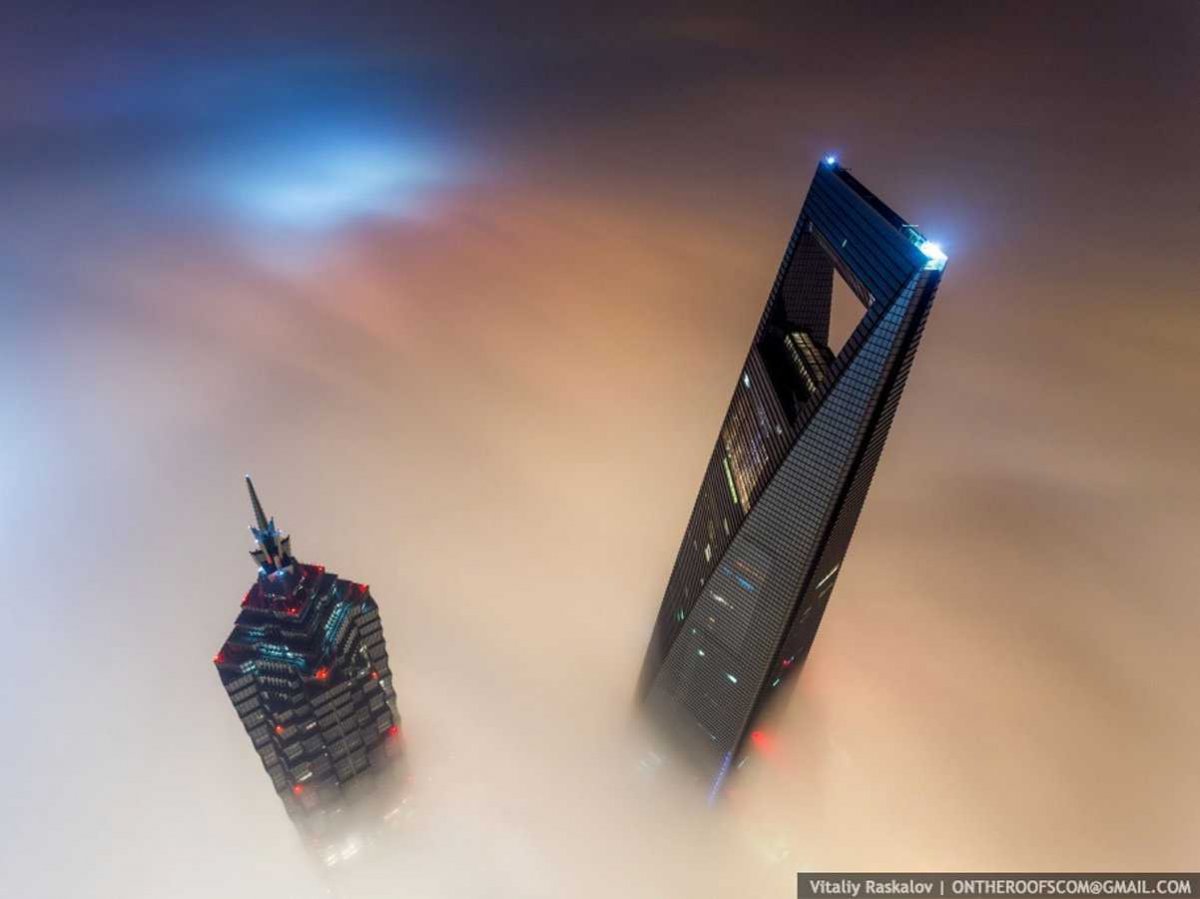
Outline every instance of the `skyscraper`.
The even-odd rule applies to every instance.
[[[757,713],[771,694],[803,663],[825,611],[905,383],[947,257],[859,182],[830,156],[818,166],[737,382],[671,574],[642,667],[639,691],[655,718],[675,730],[679,745],[713,773],[712,797],[739,756]],[[834,276],[839,274],[866,310],[840,352],[828,346]]]
[[[400,750],[399,721],[378,608],[367,586],[341,579],[319,566],[298,563],[291,555],[290,537],[280,532],[264,512],[248,475],[246,480],[257,525],[250,528],[258,547],[250,552],[259,567],[257,580],[246,594],[232,632],[214,659],[218,674],[278,794],[294,818],[338,805],[344,785]]]

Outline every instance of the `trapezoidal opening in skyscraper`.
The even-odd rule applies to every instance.
[[[656,720],[666,725],[682,755],[696,758],[712,775],[711,796],[717,796],[727,773],[744,761],[746,737],[765,703],[804,663],[834,587],[947,260],[941,250],[876,197],[833,159],[818,166],[738,379],[677,556],[647,650],[638,691]],[[863,310],[843,346],[831,345],[831,313],[836,275],[843,280]]]
[[[835,275],[833,285],[828,346],[834,357],[838,354],[861,319],[865,311],[859,299],[844,279]]]

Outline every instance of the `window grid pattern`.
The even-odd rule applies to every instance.
[[[787,247],[714,449],[660,608],[642,672],[640,692],[655,713],[692,736],[704,759],[718,767],[739,749],[751,720],[774,686],[804,661],[834,585],[903,389],[942,271],[925,269],[926,260],[905,232],[907,225],[842,169],[820,166]],[[867,309],[836,358],[827,347],[833,271],[845,278]],[[795,404],[795,383],[783,385],[762,357],[773,341],[804,366],[800,402],[788,410],[788,389]]]
[[[390,731],[400,723],[378,608],[367,586],[340,579],[318,566],[295,564],[292,569],[261,577],[249,593],[233,629],[215,660],[217,671],[275,789],[292,815],[310,813],[336,804],[342,786],[388,754]]]
[[[712,744],[715,758],[736,749],[764,679],[780,643],[820,540],[822,527],[855,457],[872,403],[879,391],[910,305],[908,295],[896,302],[829,394],[748,516],[721,560],[718,571],[686,619],[650,689],[685,707]],[[714,597],[733,598],[749,620],[736,647],[716,638],[706,623],[710,618],[729,614]],[[745,577],[743,567],[762,573],[760,578]]]

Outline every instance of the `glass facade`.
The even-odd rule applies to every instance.
[[[764,702],[804,661],[836,581],[940,279],[944,262],[923,252],[924,238],[836,163],[819,165],[741,372],[671,574],[646,655],[639,690],[654,716],[672,727],[685,754],[698,757],[714,777],[715,796]],[[856,328],[836,356],[828,346],[834,273],[843,278],[866,310]]]

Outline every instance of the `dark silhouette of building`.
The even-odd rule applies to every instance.
[[[345,785],[400,751],[399,721],[378,608],[367,586],[341,579],[319,566],[298,563],[291,555],[290,537],[279,532],[273,519],[267,519],[248,475],[246,479],[257,525],[250,528],[258,546],[250,553],[259,566],[257,581],[245,595],[234,629],[214,659],[219,676],[278,794],[293,817],[304,817],[340,804]]]
[[[715,797],[731,767],[740,763],[744,743],[763,704],[804,661],[824,613],[883,446],[946,261],[945,255],[829,157],[817,169],[737,382],[670,577],[645,658],[639,691],[657,721],[666,722],[679,738],[677,744],[714,774],[711,796]],[[866,309],[863,318],[837,354],[828,346],[834,273],[841,276]]]

